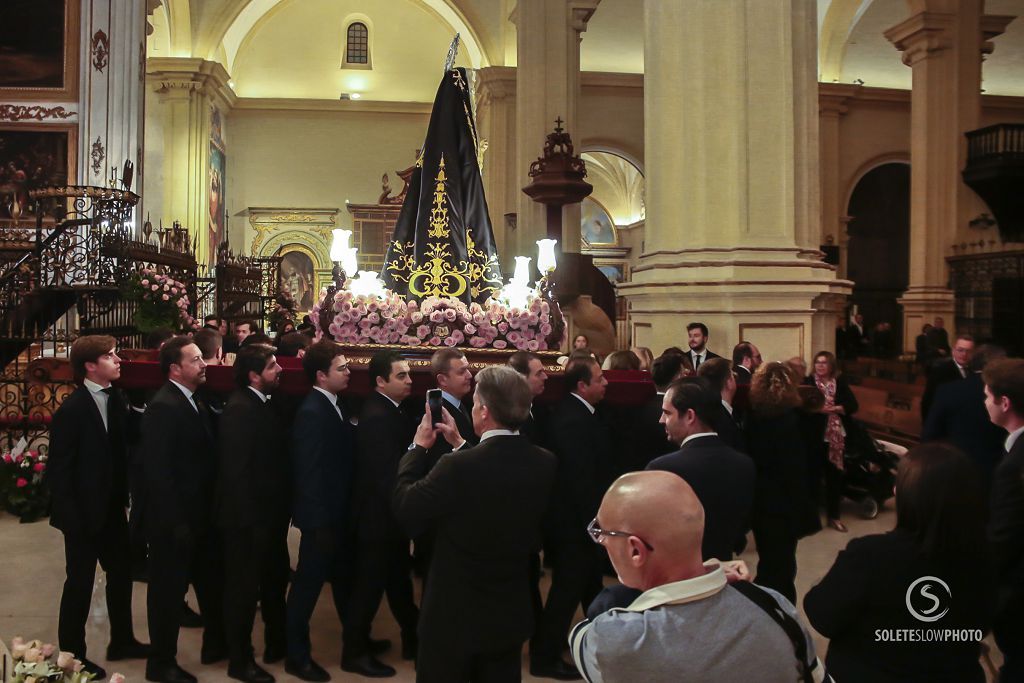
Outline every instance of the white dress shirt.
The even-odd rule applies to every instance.
[[[193,397],[194,392],[183,385],[179,383],[174,380],[169,380],[181,390],[197,413],[199,412],[198,406],[195,401]]]
[[[1018,439],[1024,431],[1024,426],[1014,431],[1009,434],[1005,442],[1005,449],[1008,453],[1012,449]]]
[[[571,392],[571,395],[578,399],[588,410],[591,414],[595,414],[595,407],[588,402],[575,392]]]
[[[109,395],[103,391],[110,386],[104,387],[88,379],[84,379],[84,385],[90,393],[99,410],[105,430],[109,430],[108,417],[108,409]]]
[[[498,436],[512,436],[519,435],[519,430],[499,429],[492,429],[486,431],[481,435],[480,440],[481,443],[490,438]]]
[[[266,403],[268,399],[268,396],[254,387],[250,385],[249,388],[252,391],[258,396],[262,403]]]
[[[331,403],[334,407],[340,419],[345,420],[344,416],[338,404],[338,396],[318,386],[314,386],[313,388],[323,394]]]
[[[681,442],[680,447],[682,447],[692,440],[699,438],[711,436],[717,436],[717,432],[703,432],[689,435]]]

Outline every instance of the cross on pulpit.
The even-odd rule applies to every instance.
[[[561,125],[564,121],[559,116],[556,120],[556,125],[555,132],[559,132],[559,133],[563,131]]]

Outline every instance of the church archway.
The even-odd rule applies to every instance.
[[[846,213],[852,217],[848,225],[848,276],[855,284],[851,301],[864,316],[865,327],[869,332],[877,323],[887,322],[892,324],[894,339],[902,339],[902,312],[896,300],[906,291],[909,281],[910,234],[910,165],[905,163],[892,162],[882,164],[864,174],[852,190]]]

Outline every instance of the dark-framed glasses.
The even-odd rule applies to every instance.
[[[610,530],[602,529],[599,525],[596,517],[587,525],[587,532],[594,542],[600,544],[601,536],[623,537],[627,538],[633,536],[639,539],[649,551],[654,551],[653,547],[643,539],[635,534],[629,532],[616,530]]]

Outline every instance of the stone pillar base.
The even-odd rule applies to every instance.
[[[955,332],[955,300],[953,291],[945,287],[931,286],[911,286],[897,302],[903,307],[903,353],[915,353],[915,341],[925,323],[932,323],[935,317],[943,317],[952,343]]]
[[[822,349],[833,350],[835,320],[853,286],[850,281],[836,279],[835,268],[820,261],[817,253],[793,248],[741,248],[688,249],[670,253],[660,252],[645,255],[633,272],[633,282],[620,284],[619,289],[630,302],[631,331],[634,345],[649,346],[656,355],[671,345],[687,349],[686,324],[699,320],[708,326],[710,335],[708,348],[724,357],[730,357],[734,345],[742,340],[755,343],[765,360],[784,360],[797,355],[809,360],[812,354]]]

